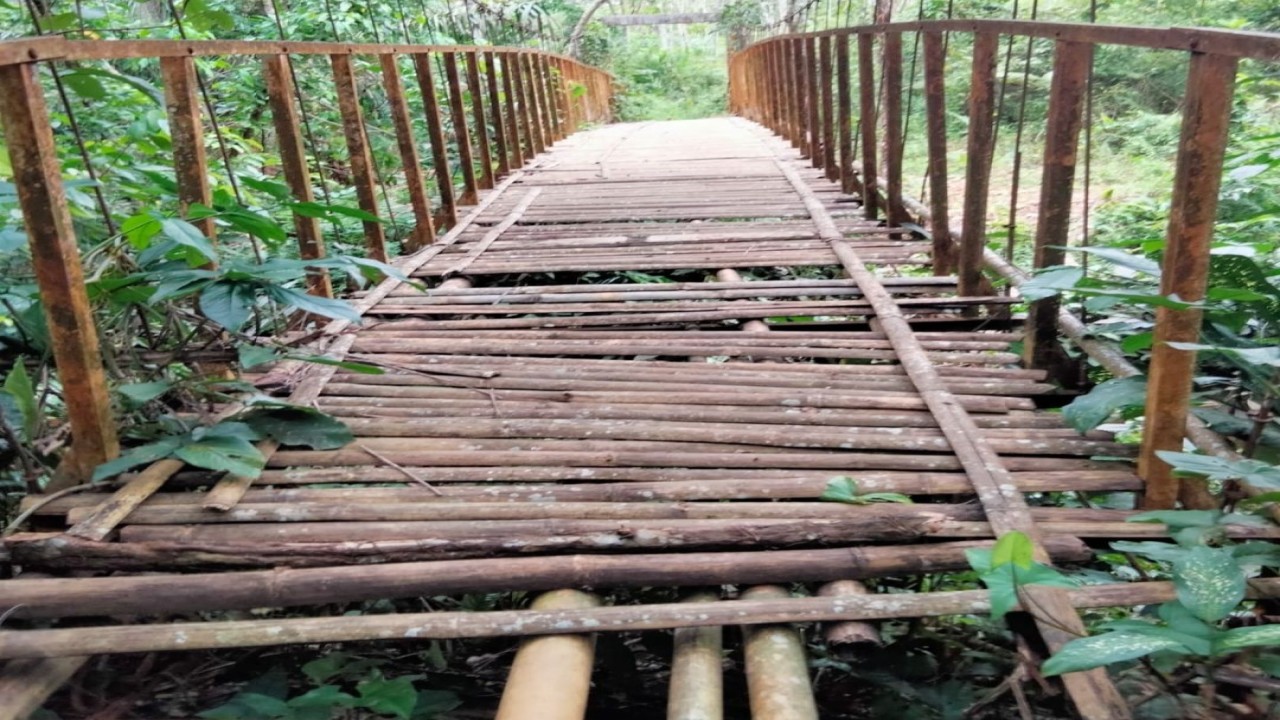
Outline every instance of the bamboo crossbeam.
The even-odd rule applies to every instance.
[[[72,655],[196,650],[340,642],[417,640],[552,635],[588,632],[626,632],[708,626],[889,619],[990,613],[989,591],[973,590],[852,597],[821,597],[605,607],[559,611],[524,610],[373,615],[145,625],[0,632],[0,659],[60,657]],[[1076,608],[1127,607],[1165,603],[1177,597],[1172,581],[1090,586],[1065,592],[1067,601]],[[1252,580],[1249,597],[1273,597],[1280,593],[1280,578]]]

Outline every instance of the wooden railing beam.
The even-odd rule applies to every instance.
[[[977,296],[983,293],[983,251],[986,245],[986,217],[991,167],[994,148],[995,72],[999,37],[993,33],[978,33],[974,39],[969,100],[969,120],[963,218],[961,228],[961,245],[957,264],[958,292],[961,296]]]

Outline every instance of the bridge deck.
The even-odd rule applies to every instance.
[[[935,371],[1025,491],[1134,490],[1139,482],[1126,464],[1090,459],[1131,454],[1104,436],[1080,436],[1053,413],[1036,411],[1035,397],[1055,392],[1040,372],[1019,368],[1006,297],[956,297],[954,279],[927,275],[929,242],[888,231],[779,141],[745,120],[717,120],[615,125],[573,136],[486,198],[469,228],[434,249],[413,275],[435,287],[425,292],[404,284],[369,309],[347,357],[388,368],[384,375],[334,372],[315,403],[353,427],[358,441],[338,451],[283,449],[271,456],[268,470],[229,512],[205,509],[199,487],[212,478],[184,473],[121,522],[117,535],[92,551],[72,552],[40,535],[10,546],[28,564],[111,566],[156,569],[297,565],[580,552],[743,550],[985,538],[991,534],[960,462],[903,367],[858,284],[847,278],[781,166],[793,167],[909,319]],[[1120,512],[1043,508],[1032,512],[1048,532],[1080,536],[1147,532],[1119,525]],[[893,491],[917,496],[916,505],[859,505],[817,501],[835,475],[855,478],[859,492]],[[43,507],[75,524],[90,516],[101,497],[84,493]],[[442,274],[471,278],[438,287]],[[523,589],[515,576],[506,589]]]

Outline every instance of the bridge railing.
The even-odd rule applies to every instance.
[[[327,160],[342,163],[363,215],[364,250],[369,257],[387,261],[387,238],[381,220],[376,188],[398,181],[412,208],[413,227],[404,238],[403,249],[411,252],[434,242],[437,230],[457,224],[458,207],[476,203],[480,190],[494,187],[495,179],[519,169],[544,148],[587,124],[610,120],[611,75],[567,57],[525,48],[249,41],[76,41],[47,37],[0,42],[0,116],[40,294],[73,437],[72,451],[59,467],[59,486],[89,477],[94,467],[118,454],[118,446],[99,343],[66,194],[61,152],[76,143],[89,164],[75,121],[51,124],[42,65],[58,80],[61,71],[97,61],[157,60],[169,130],[179,210],[185,216],[192,205],[212,206],[205,123],[211,123],[220,145],[223,139],[213,115],[218,88],[208,86],[197,68],[197,58],[260,62],[280,170],[294,202],[315,202],[314,178],[323,179],[320,153],[306,124],[304,93],[293,64],[311,55],[328,59],[347,157]],[[393,127],[374,129],[395,138],[399,164],[390,175],[374,164],[362,99],[374,94],[384,107]],[[314,212],[293,213],[293,226],[300,259],[324,258],[326,241]],[[425,144],[415,134],[410,99],[425,115],[438,207],[434,208],[421,154]],[[309,293],[329,297],[333,292],[328,276],[319,270],[308,278]],[[213,218],[192,216],[191,223],[213,241],[216,233]],[[413,81],[402,79],[400,59],[412,61]],[[377,58],[378,73],[355,62],[357,58]],[[99,202],[109,228],[114,210]],[[455,166],[462,172],[462,192],[455,187]]]
[[[750,46],[730,58],[730,102],[732,111],[780,133],[847,192],[861,193],[867,218],[883,217],[890,226],[915,220],[932,235],[935,273],[956,273],[960,294],[981,294],[988,270],[1016,283],[1027,276],[987,249],[987,219],[993,154],[996,146],[997,66],[1002,37],[1041,38],[1054,43],[1052,82],[1048,93],[1040,197],[1034,236],[1034,270],[1064,264],[1082,130],[1095,48],[1108,45],[1181,52],[1189,56],[1181,129],[1161,274],[1160,294],[1195,303],[1206,296],[1210,246],[1228,137],[1237,66],[1241,59],[1280,60],[1280,35],[1203,29],[1128,27],[998,20],[950,20],[892,23],[772,37]],[[1189,412],[1195,352],[1172,347],[1171,343],[1197,343],[1202,320],[1200,310],[1158,308],[1148,378],[1146,417],[1139,472],[1147,482],[1146,505],[1169,508],[1179,496],[1191,505],[1204,502],[1191,485],[1182,486],[1156,452],[1180,449],[1189,430],[1203,448],[1214,443],[1211,434]],[[923,64],[923,100],[928,156],[928,206],[903,195],[903,36],[919,34]],[[964,169],[949,169],[946,118],[946,68],[948,36],[957,33],[972,35]],[[1067,366],[1059,332],[1081,339],[1083,328],[1053,297],[1030,303],[1025,348],[1028,363],[1055,373]],[[949,203],[950,183],[963,173],[960,226],[953,228]],[[1138,372],[1114,353],[1103,362],[1119,375]]]

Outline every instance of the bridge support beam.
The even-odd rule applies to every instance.
[[[1216,212],[1238,61],[1234,57],[1193,53],[1189,65],[1182,128],[1159,292],[1191,303],[1204,299],[1210,259],[1210,244]],[[1196,343],[1200,337],[1201,311],[1194,309],[1177,310],[1159,307],[1150,365],[1142,451],[1139,461],[1139,475],[1147,482],[1143,506],[1149,508],[1170,508],[1180,498],[1193,500],[1190,486],[1182,489],[1170,466],[1155,454],[1160,451],[1181,451],[1183,444],[1197,353],[1177,348],[1170,343]]]

